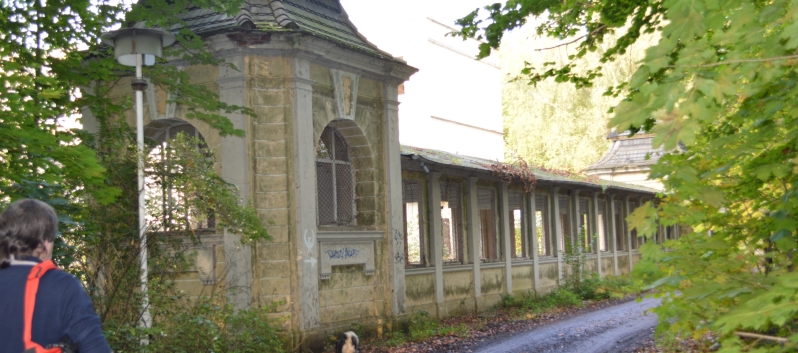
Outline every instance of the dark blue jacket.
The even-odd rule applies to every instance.
[[[79,353],[107,353],[111,351],[102,332],[101,322],[94,310],[92,302],[79,281],[73,276],[60,270],[51,270],[42,276],[37,294],[32,325],[32,340],[45,347],[50,344],[58,343],[65,334],[73,341],[80,344]],[[24,296],[27,280],[32,264],[22,264],[18,261],[5,269],[0,269],[0,353],[20,353],[24,350],[22,337],[23,333],[23,314]],[[39,263],[41,259],[29,257],[21,260]]]

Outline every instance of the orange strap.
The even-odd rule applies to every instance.
[[[61,348],[45,349],[38,344],[32,342],[32,322],[35,305],[40,279],[46,272],[57,268],[51,259],[38,264],[32,268],[29,274],[25,292],[24,309],[24,317],[23,340],[25,346],[26,352],[32,349],[36,352],[53,353],[61,353]]]

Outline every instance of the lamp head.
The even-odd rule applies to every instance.
[[[163,54],[163,48],[172,44],[175,42],[175,36],[168,32],[160,29],[142,28],[126,28],[106,33],[101,36],[102,41],[106,44],[114,47],[115,57],[120,64],[127,66],[136,66],[136,56],[143,55],[143,65],[149,66],[154,65],[156,57],[161,57]]]

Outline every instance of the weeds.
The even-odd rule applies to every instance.
[[[507,308],[519,308],[533,311],[537,313],[556,308],[563,307],[583,307],[581,298],[567,289],[561,288],[543,295],[539,295],[535,293],[522,294],[518,296],[508,295],[504,295],[502,305]]]
[[[449,336],[468,337],[470,332],[469,328],[466,324],[462,323],[454,325],[443,325],[436,319],[430,316],[429,312],[423,311],[417,311],[412,316],[409,327],[406,331],[395,331],[388,334],[388,337],[380,342],[381,346],[389,347],[398,346],[410,342],[414,342],[423,341],[436,336]]]
[[[503,296],[502,306],[508,308],[519,308],[533,311],[537,313],[556,308],[565,307],[583,307],[582,300],[599,300],[622,297],[630,293],[636,292],[636,288],[631,280],[626,278],[613,276],[601,279],[594,275],[591,275],[586,278],[581,280],[577,292],[569,288],[563,287],[542,295],[531,293],[522,294],[518,296],[508,295]]]

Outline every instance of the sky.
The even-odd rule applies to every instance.
[[[475,9],[496,2],[496,0],[404,0],[398,1],[376,0],[341,0],[342,5],[349,16],[349,18],[363,35],[379,47],[390,47],[390,43],[381,43],[381,39],[390,37],[390,33],[396,31],[398,27],[392,24],[400,22],[404,19],[416,17],[429,17],[446,24],[454,27],[454,21],[468,14]]]

